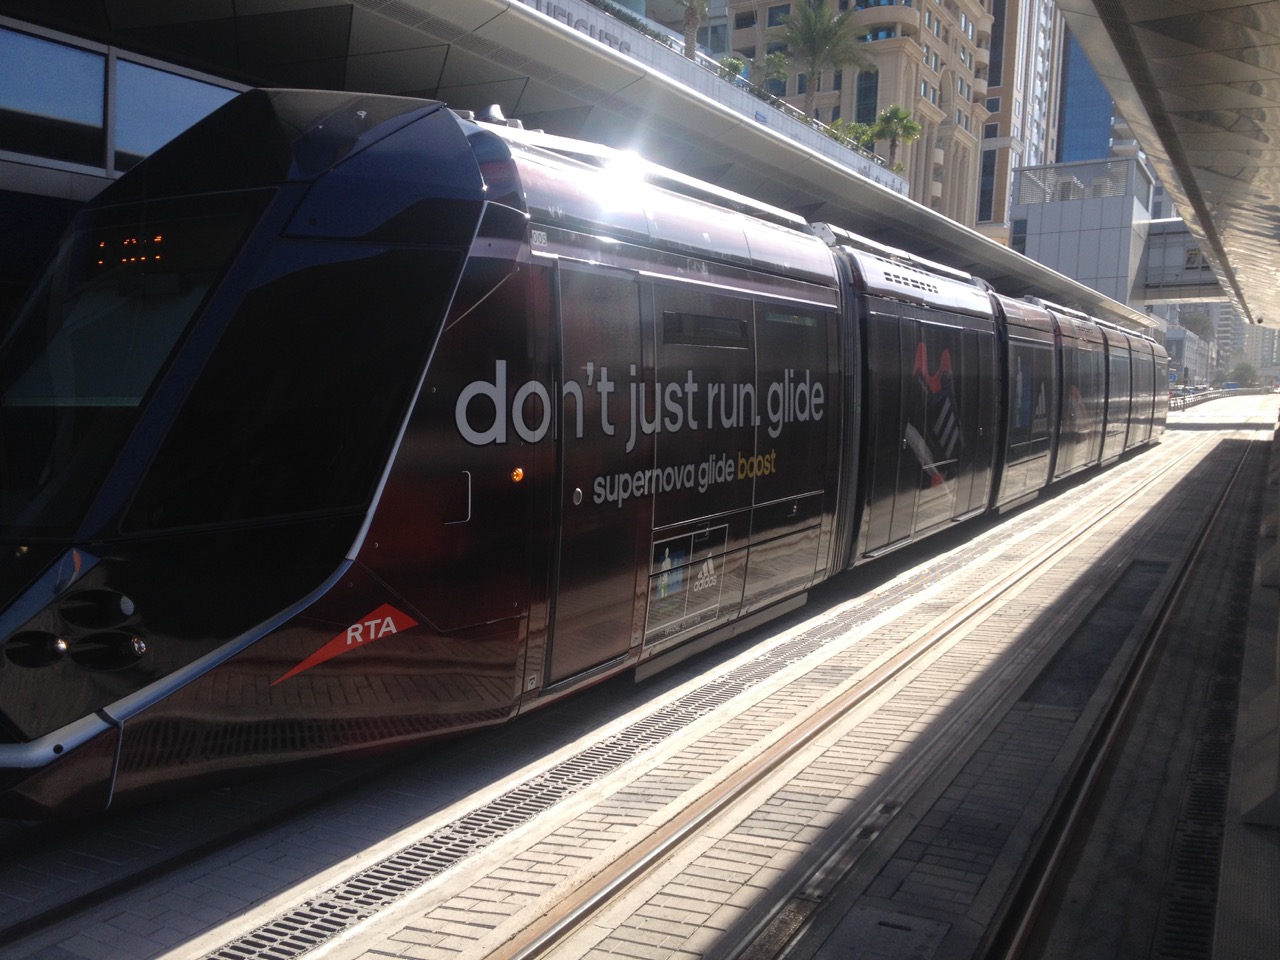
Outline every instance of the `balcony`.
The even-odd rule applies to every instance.
[[[852,21],[856,28],[855,32],[861,35],[874,33],[881,28],[889,27],[894,28],[898,37],[911,37],[918,34],[920,27],[920,13],[916,8],[895,4],[858,7],[853,14]]]
[[[991,38],[991,33],[995,18],[993,13],[984,11],[975,17],[976,41],[986,46],[990,46]]]

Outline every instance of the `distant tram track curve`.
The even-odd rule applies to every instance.
[[[80,214],[0,344],[0,585],[0,816],[69,816],[127,804],[259,766],[400,746],[501,722],[628,668],[644,676],[794,606],[814,584],[958,522],[1025,502],[1053,483],[1160,440],[1167,410],[1167,354],[1153,341],[1048,302],[1005,298],[974,277],[584,143],[475,121],[434,101],[288,89],[247,92],[132,169]]]

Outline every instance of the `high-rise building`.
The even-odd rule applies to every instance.
[[[1057,163],[1104,159],[1110,155],[1111,149],[1114,102],[1074,35],[1067,27],[1064,33],[1059,111],[1057,125]]]
[[[991,55],[985,105],[989,114],[982,132],[977,229],[998,242],[1009,243],[1010,226],[1009,208],[1015,169],[1041,165],[1051,162],[1057,153],[1057,125],[1060,68],[1065,27],[1055,0],[986,0],[992,18]]]
[[[805,91],[815,86],[814,112],[816,120],[828,124],[841,119],[870,124],[891,104],[907,109],[922,128],[920,137],[911,144],[898,144],[895,158],[910,183],[910,198],[962,223],[973,226],[976,212],[980,137],[986,120],[987,73],[992,54],[990,0],[825,0],[833,13],[849,12],[876,65],[876,70],[858,70],[850,64],[811,78],[793,69],[785,80],[773,79],[777,92],[795,106],[803,104]],[[730,47],[747,62],[762,62],[769,53],[785,52],[785,22],[793,7],[809,0],[729,0]],[[888,144],[880,143],[877,151],[887,158]]]

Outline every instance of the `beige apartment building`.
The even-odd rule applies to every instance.
[[[797,72],[793,62],[786,81],[774,80],[770,88],[799,108],[809,83],[818,87],[813,109],[817,120],[827,124],[840,119],[870,123],[891,104],[905,107],[922,127],[921,137],[912,144],[899,144],[896,159],[910,184],[910,198],[968,226],[976,225],[983,131],[987,121],[987,77],[991,60],[992,4],[1003,0],[825,0],[835,12],[852,11],[853,19],[878,69],[861,71],[851,65],[811,78]],[[765,54],[784,49],[785,21],[793,5],[807,0],[728,0],[729,47],[748,62],[763,60]],[[887,157],[888,143],[879,143],[876,152]]]

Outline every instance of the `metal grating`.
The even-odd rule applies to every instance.
[[[591,747],[459,819],[282,916],[209,954],[209,960],[287,960],[305,953],[361,921],[570,796],[641,755],[691,723],[821,647],[829,632],[798,636],[668,705],[608,739]]]
[[[1228,633],[1217,659],[1218,674],[1209,681],[1200,711],[1194,751],[1184,790],[1151,957],[1157,960],[1211,960],[1213,951],[1218,885],[1238,700],[1243,623],[1228,624]]]

